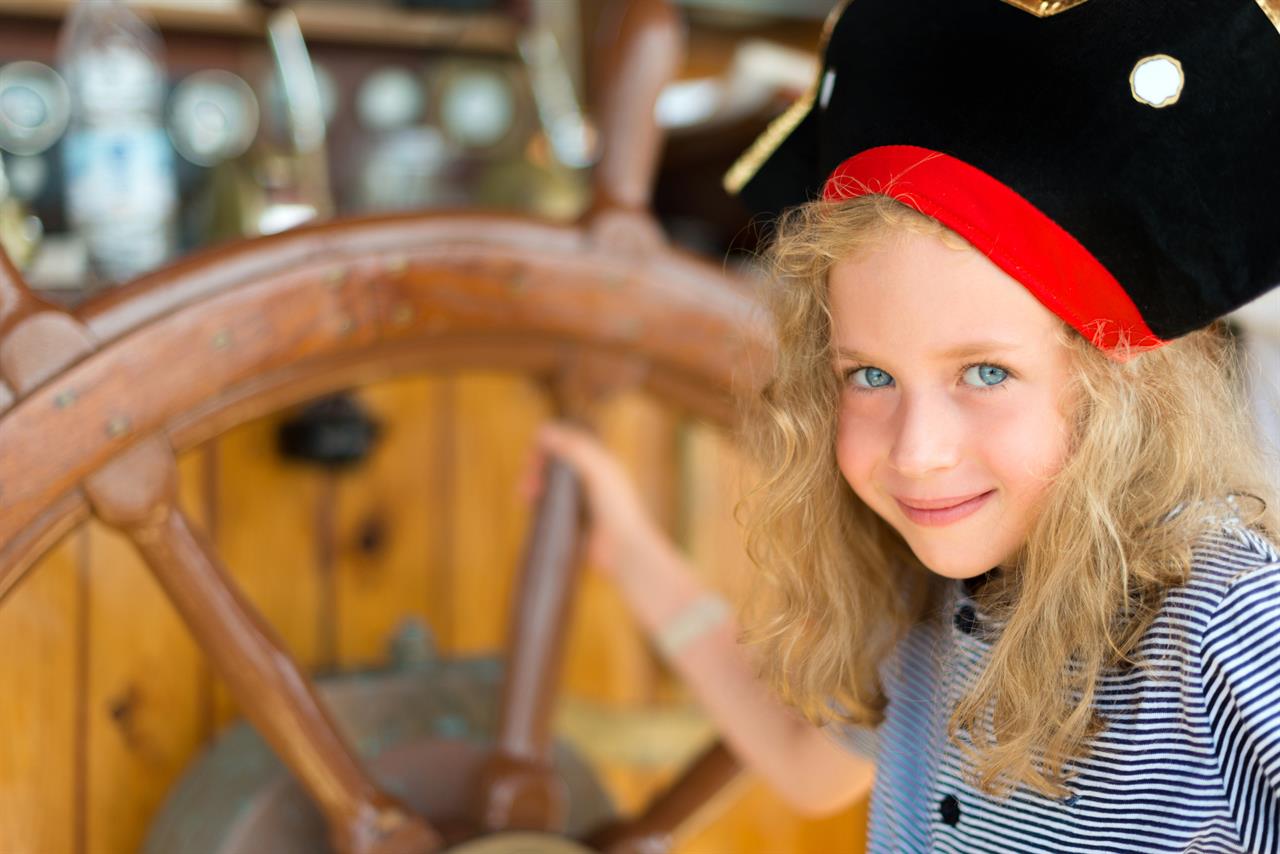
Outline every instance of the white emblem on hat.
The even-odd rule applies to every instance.
[[[1182,66],[1179,60],[1164,54],[1157,54],[1140,59],[1135,65],[1129,79],[1132,94],[1135,100],[1156,108],[1170,106],[1179,100],[1185,81]]]

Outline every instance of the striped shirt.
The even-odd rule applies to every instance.
[[[848,725],[835,734],[846,747],[877,760],[877,778],[871,801],[869,852],[1127,852],[1280,853],[1280,557],[1272,543],[1231,518],[1196,545],[1190,582],[1167,593],[1160,613],[1142,639],[1139,652],[1152,665],[1104,677],[1096,706],[1107,722],[1088,756],[1071,764],[1070,796],[1056,801],[1022,788],[1003,801],[983,794],[963,780],[963,760],[945,732],[949,713],[985,665],[990,649],[983,615],[961,581],[954,583],[940,618],[916,625],[881,666],[881,676],[888,702],[883,723],[875,730]]]

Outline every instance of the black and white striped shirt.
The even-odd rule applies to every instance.
[[[945,733],[950,711],[985,663],[989,650],[982,615],[960,581],[954,584],[944,615],[914,628],[880,669],[888,701],[885,721],[874,731],[847,727],[838,735],[848,747],[877,759],[877,778],[871,805],[870,852],[1136,852],[1261,852],[1280,854],[1280,557],[1272,543],[1230,518],[1196,547],[1190,583],[1168,593],[1161,611],[1142,640],[1139,653],[1153,665],[1105,678],[1099,691],[1098,708],[1108,722],[1087,758],[1072,764],[1071,796],[1058,802],[1021,788],[1008,800],[995,800],[964,782],[962,758]]]

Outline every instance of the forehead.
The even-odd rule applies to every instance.
[[[906,355],[939,358],[965,344],[981,341],[999,342],[1018,349],[1047,350],[1059,346],[1055,333],[1061,321],[1020,284],[967,243],[959,247],[946,244],[940,236],[897,229],[872,246],[835,264],[829,275],[828,284],[835,345],[870,355]]]

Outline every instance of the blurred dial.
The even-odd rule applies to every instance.
[[[177,151],[188,161],[201,166],[210,166],[238,156],[246,151],[256,137],[259,121],[259,106],[251,87],[240,77],[224,70],[206,70],[189,75],[176,88],[170,100],[169,135]]]
[[[441,126],[448,136],[461,146],[472,148],[490,148],[503,141],[516,123],[517,103],[511,77],[499,69],[477,65],[467,65],[451,69],[442,79],[439,101],[439,117]]]
[[[425,101],[422,85],[418,76],[403,68],[387,67],[374,72],[361,85],[356,96],[356,112],[362,124],[373,131],[388,131],[411,126],[422,117]]]
[[[51,68],[38,62],[20,61],[10,63],[0,68],[0,149],[19,155],[36,154],[48,148],[61,137],[67,126],[70,108],[70,98],[68,88],[60,75]]]

